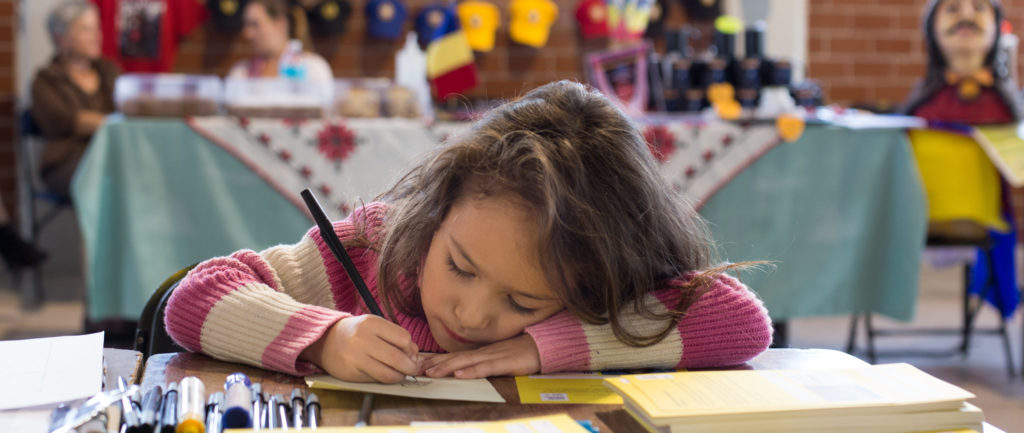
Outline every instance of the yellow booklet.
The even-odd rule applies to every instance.
[[[580,373],[516,376],[515,380],[521,404],[609,404],[620,405],[624,403],[620,396],[603,385],[603,379],[610,377],[597,372],[592,373]]]
[[[290,432],[299,433],[303,432],[314,433],[511,433],[590,433],[570,417],[564,414],[545,416],[487,422],[473,422],[469,423],[455,422],[444,424],[433,424],[421,426],[381,426],[359,427],[320,427],[316,429],[305,428],[288,430]],[[250,429],[227,429],[224,433],[246,433],[254,431]]]
[[[728,419],[709,422],[687,422],[665,426],[654,426],[641,417],[635,408],[627,404],[624,409],[651,433],[694,433],[698,432],[737,433],[757,432],[762,433],[816,433],[826,431],[830,433],[856,433],[863,432],[882,433],[976,431],[983,431],[984,416],[982,410],[976,406],[965,402],[961,408],[955,410],[842,416],[790,416],[732,421]]]
[[[605,384],[622,396],[626,403],[641,418],[656,426],[666,426],[674,424],[709,422],[725,419],[732,421],[800,416],[843,416],[949,410],[958,410],[966,400],[975,397],[972,393],[936,378],[908,364],[899,363],[830,370],[743,370],[642,374],[606,379]]]

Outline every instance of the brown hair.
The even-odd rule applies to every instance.
[[[500,194],[512,192],[536,219],[540,233],[540,257],[549,281],[568,310],[583,321],[594,324],[609,324],[621,342],[637,346],[655,344],[671,331],[688,307],[701,295],[709,279],[705,273],[679,289],[686,293],[672,311],[659,314],[648,309],[643,296],[663,287],[666,282],[691,271],[707,270],[712,263],[714,248],[704,220],[663,179],[645,141],[623,113],[599,93],[573,82],[561,81],[539,87],[518,100],[493,109],[465,133],[437,149],[379,198],[390,203],[386,232],[380,245],[379,288],[389,312],[393,304],[408,314],[423,314],[418,291],[401,292],[418,281],[422,263],[434,234],[454,202],[464,193]],[[667,321],[665,328],[651,335],[637,334],[620,321],[623,311],[635,311]]]
[[[308,22],[306,18],[305,10],[300,6],[291,4],[285,0],[248,0],[248,4],[257,4],[262,5],[270,18],[275,20],[284,17],[287,19],[288,29],[288,38],[301,41],[304,51],[313,51],[313,46],[312,39],[310,35]]]

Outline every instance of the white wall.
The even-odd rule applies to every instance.
[[[725,0],[723,4],[725,13],[729,14],[741,19],[746,24],[753,18],[749,17],[767,9],[765,50],[768,57],[790,59],[793,63],[793,78],[794,82],[802,81],[805,75],[805,69],[807,54],[808,0]],[[742,52],[743,44],[742,40],[737,40],[736,45]]]
[[[19,14],[17,26],[16,43],[16,69],[17,73],[16,92],[20,108],[28,107],[30,95],[29,87],[36,70],[47,63],[53,54],[53,48],[46,27],[46,19],[50,10],[58,4],[59,0],[20,0],[18,7]]]

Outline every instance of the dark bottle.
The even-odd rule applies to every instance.
[[[762,69],[764,62],[764,23],[759,21],[744,31],[745,49],[744,59],[740,61],[736,70],[736,97],[743,108],[753,108],[757,106],[762,84]]]

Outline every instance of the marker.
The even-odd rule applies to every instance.
[[[321,408],[317,394],[311,392],[307,395],[306,404],[306,418],[308,427],[313,430],[317,429],[320,419],[320,412]]]
[[[178,416],[178,383],[172,381],[167,387],[163,400],[161,409],[159,433],[174,433],[177,426]]]
[[[205,388],[203,383],[198,377],[190,376],[182,379],[180,383],[181,387],[179,394],[177,425],[175,433],[205,433],[205,427],[204,423],[205,415],[205,407],[204,403],[205,393]]]
[[[303,427],[303,420],[305,403],[302,392],[299,388],[294,388],[291,394],[291,405],[292,427],[298,429]]]
[[[122,412],[121,419],[125,427],[125,433],[136,433],[140,425],[140,414],[136,406],[132,401],[131,394],[133,390],[137,395],[138,391],[138,386],[128,387],[125,378],[118,376],[118,390],[126,392],[122,395],[121,402],[121,410]]]
[[[221,408],[224,398],[224,393],[219,391],[210,395],[208,401],[206,408],[206,433],[221,433],[222,413]]]
[[[65,403],[60,403],[53,411],[51,414],[49,431],[51,432],[62,428],[70,421],[68,416],[73,416],[74,414],[69,405]]]
[[[289,411],[290,411],[288,403],[283,395],[277,395],[278,402],[277,406],[278,416],[280,420],[280,427],[284,429],[288,429],[290,416]]]
[[[252,428],[251,406],[252,404],[249,378],[245,374],[237,372],[227,376],[224,384],[225,392],[224,408],[222,422],[222,429],[237,428]]]
[[[369,425],[369,418],[372,411],[373,403],[373,394],[369,393],[365,393],[363,400],[362,405],[358,413],[357,422],[355,423],[355,427],[365,427]]]
[[[262,426],[262,421],[264,413],[264,407],[265,403],[263,399],[262,388],[261,383],[256,383],[251,385],[252,414],[251,412],[253,430],[260,430]]]
[[[267,414],[267,428],[272,429],[276,429],[281,427],[281,420],[277,408],[279,401],[279,395],[273,395],[268,398],[266,410]]]
[[[141,433],[152,433],[159,421],[160,411],[163,395],[162,389],[158,384],[148,390],[142,400],[142,410],[140,418],[140,426],[138,431]]]
[[[272,396],[269,392],[264,391],[261,396],[262,397],[261,404],[261,419],[259,420],[262,428],[269,428],[270,422],[270,414],[276,412],[273,410],[271,410],[270,400]]]

